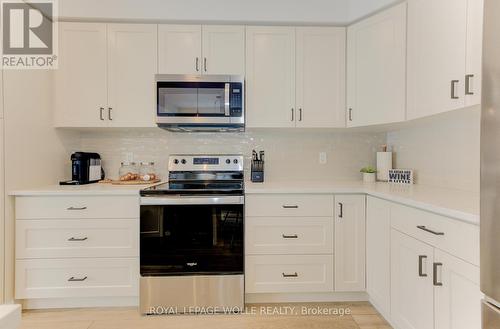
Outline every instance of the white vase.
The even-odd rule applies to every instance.
[[[374,183],[376,180],[376,174],[374,173],[363,173],[363,182],[368,183]]]

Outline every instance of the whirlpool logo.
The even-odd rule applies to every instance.
[[[57,68],[57,24],[54,19],[56,17],[57,4],[56,0],[34,1],[10,0],[1,0],[2,31],[3,43],[2,65],[4,69],[53,69]]]

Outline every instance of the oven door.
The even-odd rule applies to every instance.
[[[159,276],[243,274],[243,246],[244,224],[243,212],[244,208],[242,196],[216,196],[204,197],[163,196],[159,197],[142,197],[141,205],[140,268],[141,276]]]

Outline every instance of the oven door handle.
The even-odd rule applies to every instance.
[[[240,204],[244,204],[244,196],[189,196],[169,195],[167,196],[157,196],[152,197],[152,196],[141,197],[141,205],[217,205]]]

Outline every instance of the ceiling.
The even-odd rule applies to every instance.
[[[59,16],[64,19],[93,20],[186,21],[258,23],[287,23],[344,25],[383,8],[401,0],[104,0],[60,0],[59,5]]]

